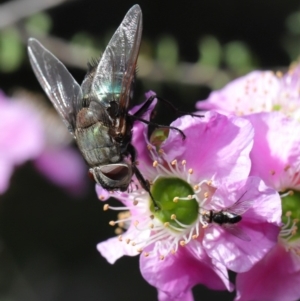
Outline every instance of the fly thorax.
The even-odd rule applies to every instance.
[[[133,174],[132,166],[130,163],[123,162],[117,163],[104,165],[95,167],[90,169],[90,171],[93,175],[96,182],[101,185],[104,189],[113,190],[117,189],[123,191],[127,190],[132,178]]]
[[[228,218],[226,214],[225,213],[221,211],[221,212],[214,213],[212,217],[212,221],[218,224],[222,224],[228,222]]]
[[[78,128],[85,128],[89,127],[98,122],[97,117],[92,111],[87,108],[82,108],[77,115],[76,120],[76,124]]]

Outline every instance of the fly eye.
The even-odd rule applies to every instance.
[[[112,180],[117,181],[121,180],[126,176],[128,176],[129,170],[127,166],[121,165],[105,165],[107,166],[102,166],[100,169],[102,174],[106,176],[108,178]]]

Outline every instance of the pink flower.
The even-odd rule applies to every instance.
[[[41,130],[39,120],[32,113],[31,109],[24,105],[19,103],[9,101],[4,94],[0,90],[0,115],[1,113],[0,122],[0,193],[4,193],[8,187],[10,178],[14,168],[28,160],[34,159],[42,150],[44,146],[43,131]]]
[[[265,257],[265,258],[258,263],[248,272],[238,274],[236,279],[237,291],[237,296],[234,301],[248,301],[252,300],[271,301],[290,301],[298,300],[300,295],[299,291],[300,277],[300,273],[299,254],[288,250],[283,244],[279,242]],[[298,251],[299,249],[299,243],[298,245]]]
[[[23,91],[17,95],[12,99],[7,98],[1,91],[0,96],[0,193],[3,193],[8,187],[10,177],[13,171],[14,166],[19,165],[28,160],[32,160],[39,171],[45,175],[54,183],[65,188],[72,193],[80,194],[84,193],[86,187],[87,169],[81,155],[76,151],[70,147],[71,137],[64,125],[55,112],[50,110],[47,106],[43,104],[43,99],[36,99],[36,96],[30,94]]]
[[[118,231],[122,228],[127,230],[123,235],[98,244],[98,251],[112,263],[123,255],[135,255],[142,252],[140,261],[141,271],[147,281],[159,289],[159,300],[182,300],[182,298],[190,298],[190,289],[199,282],[215,289],[224,289],[233,290],[227,275],[227,268],[240,272],[248,270],[264,256],[277,242],[281,212],[280,198],[274,189],[269,188],[258,178],[249,176],[251,165],[249,154],[253,144],[253,128],[249,122],[240,118],[223,116],[216,113],[208,113],[202,118],[185,116],[175,121],[172,125],[183,131],[186,136],[184,141],[178,131],[171,130],[167,139],[157,149],[149,144],[144,133],[143,124],[134,129],[134,138],[144,142],[136,146],[139,154],[139,168],[145,178],[151,182],[151,193],[159,209],[155,210],[154,202],[138,183],[136,189],[128,193],[114,193],[115,197],[122,201],[125,207],[116,209],[106,204],[104,209],[129,210],[130,214],[110,223],[119,226]],[[241,220],[232,226],[213,223],[210,219],[210,214],[232,209],[239,203]],[[103,189],[97,188],[99,198],[103,200],[109,196]]]
[[[280,238],[276,246],[259,262],[251,270],[237,275],[237,296],[236,301],[248,301],[252,300],[273,301],[292,301],[300,298],[300,233],[297,232],[296,221],[292,218],[299,218],[299,201],[300,179],[299,173],[300,167],[300,155],[299,151],[300,141],[300,126],[299,122],[293,119],[286,117],[281,113],[277,112],[271,113],[262,113],[250,115],[245,117],[251,122],[255,129],[254,145],[250,155],[252,162],[251,174],[259,176],[270,186],[281,192],[283,208],[287,216],[283,218],[284,224],[280,233]]]
[[[300,115],[300,99],[299,95],[300,83],[300,64],[291,67],[287,73],[283,75],[279,71],[275,74],[271,71],[254,71],[243,77],[236,79],[220,90],[212,92],[206,101],[199,101],[196,106],[199,109],[214,109],[224,113],[233,113],[239,116],[259,112],[263,112],[280,111],[289,116],[293,116],[295,119],[299,119]]]

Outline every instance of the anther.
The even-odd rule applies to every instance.
[[[189,174],[193,174],[193,169],[191,167],[188,171]]]
[[[110,221],[109,224],[111,226],[115,226],[115,221]]]
[[[158,161],[155,160],[153,163],[153,167],[157,167],[158,165]]]
[[[136,244],[134,241],[130,244],[133,246],[137,245]]]
[[[144,256],[147,257],[149,256],[149,253],[148,252],[144,252]]]
[[[174,214],[171,215],[171,220],[175,220],[176,219],[176,215]]]
[[[176,159],[172,161],[171,164],[173,166],[177,164],[177,160]]]
[[[107,204],[106,203],[103,207],[103,210],[106,211],[109,209],[109,205]]]
[[[285,217],[289,217],[293,214],[292,213],[291,211],[287,211],[285,215],[287,216]]]
[[[150,152],[153,148],[152,145],[148,144],[147,147],[147,148]]]
[[[119,227],[115,229],[115,234],[118,235],[119,235],[124,232],[122,228]]]
[[[133,203],[134,207],[135,206],[139,203],[137,200],[134,200]]]
[[[207,185],[210,185],[208,186],[212,185],[212,180],[208,180],[210,181],[207,181]]]
[[[182,160],[181,164],[184,165],[186,165],[186,160]]]
[[[164,225],[164,227],[168,227],[169,226],[169,222],[165,222]]]
[[[288,165],[284,167],[284,171],[288,171],[291,167],[292,166]]]
[[[179,242],[181,246],[185,246],[186,244],[187,243],[183,240],[182,240]]]
[[[164,150],[163,149],[159,149],[158,152],[160,155],[164,154]]]
[[[138,248],[137,251],[138,253],[142,253],[143,251],[143,249],[142,248]]]
[[[137,220],[133,222],[134,226],[137,226],[139,224],[139,220],[138,222]]]
[[[275,175],[276,172],[273,170],[271,170],[270,173],[271,175]]]
[[[174,197],[173,200],[174,203],[177,203],[179,199],[179,197]]]
[[[192,234],[192,239],[197,239],[198,237],[198,235],[194,234],[193,236]]]
[[[105,200],[105,197],[102,195],[100,195],[99,198],[101,201]]]
[[[205,192],[204,195],[205,198],[208,198],[209,194],[208,192]]]
[[[194,185],[194,188],[193,188],[196,192],[199,188],[199,185]]]
[[[118,238],[119,241],[122,241],[123,239],[122,235],[119,235]]]
[[[160,260],[164,260],[165,258],[165,256],[161,255],[159,256]]]
[[[129,238],[124,241],[128,244],[129,244],[131,240]]]

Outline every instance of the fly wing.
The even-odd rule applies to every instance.
[[[247,211],[253,204],[254,201],[252,200],[248,200],[244,198],[244,197],[247,192],[246,190],[240,197],[231,207],[227,208],[226,207],[226,211],[239,215],[241,215]]]
[[[35,38],[30,38],[28,42],[28,52],[31,65],[38,80],[54,106],[68,128],[69,131],[74,135],[76,124],[76,116],[81,107],[82,99],[82,93],[81,88],[63,64],[50,52],[44,47]]]
[[[134,5],[126,14],[122,22],[114,34],[105,50],[97,67],[95,74],[91,84],[91,90],[92,94],[97,95],[97,99],[101,100],[106,108],[109,104],[112,99],[106,96],[112,95],[119,106],[119,112],[121,116],[125,114],[129,104],[132,83],[134,79],[137,60],[140,46],[142,30],[142,13],[139,5]],[[122,128],[121,124],[117,127]]]
[[[237,224],[223,224],[222,227],[227,230],[226,231],[242,240],[247,241],[251,241],[250,237],[241,229],[239,228]]]

